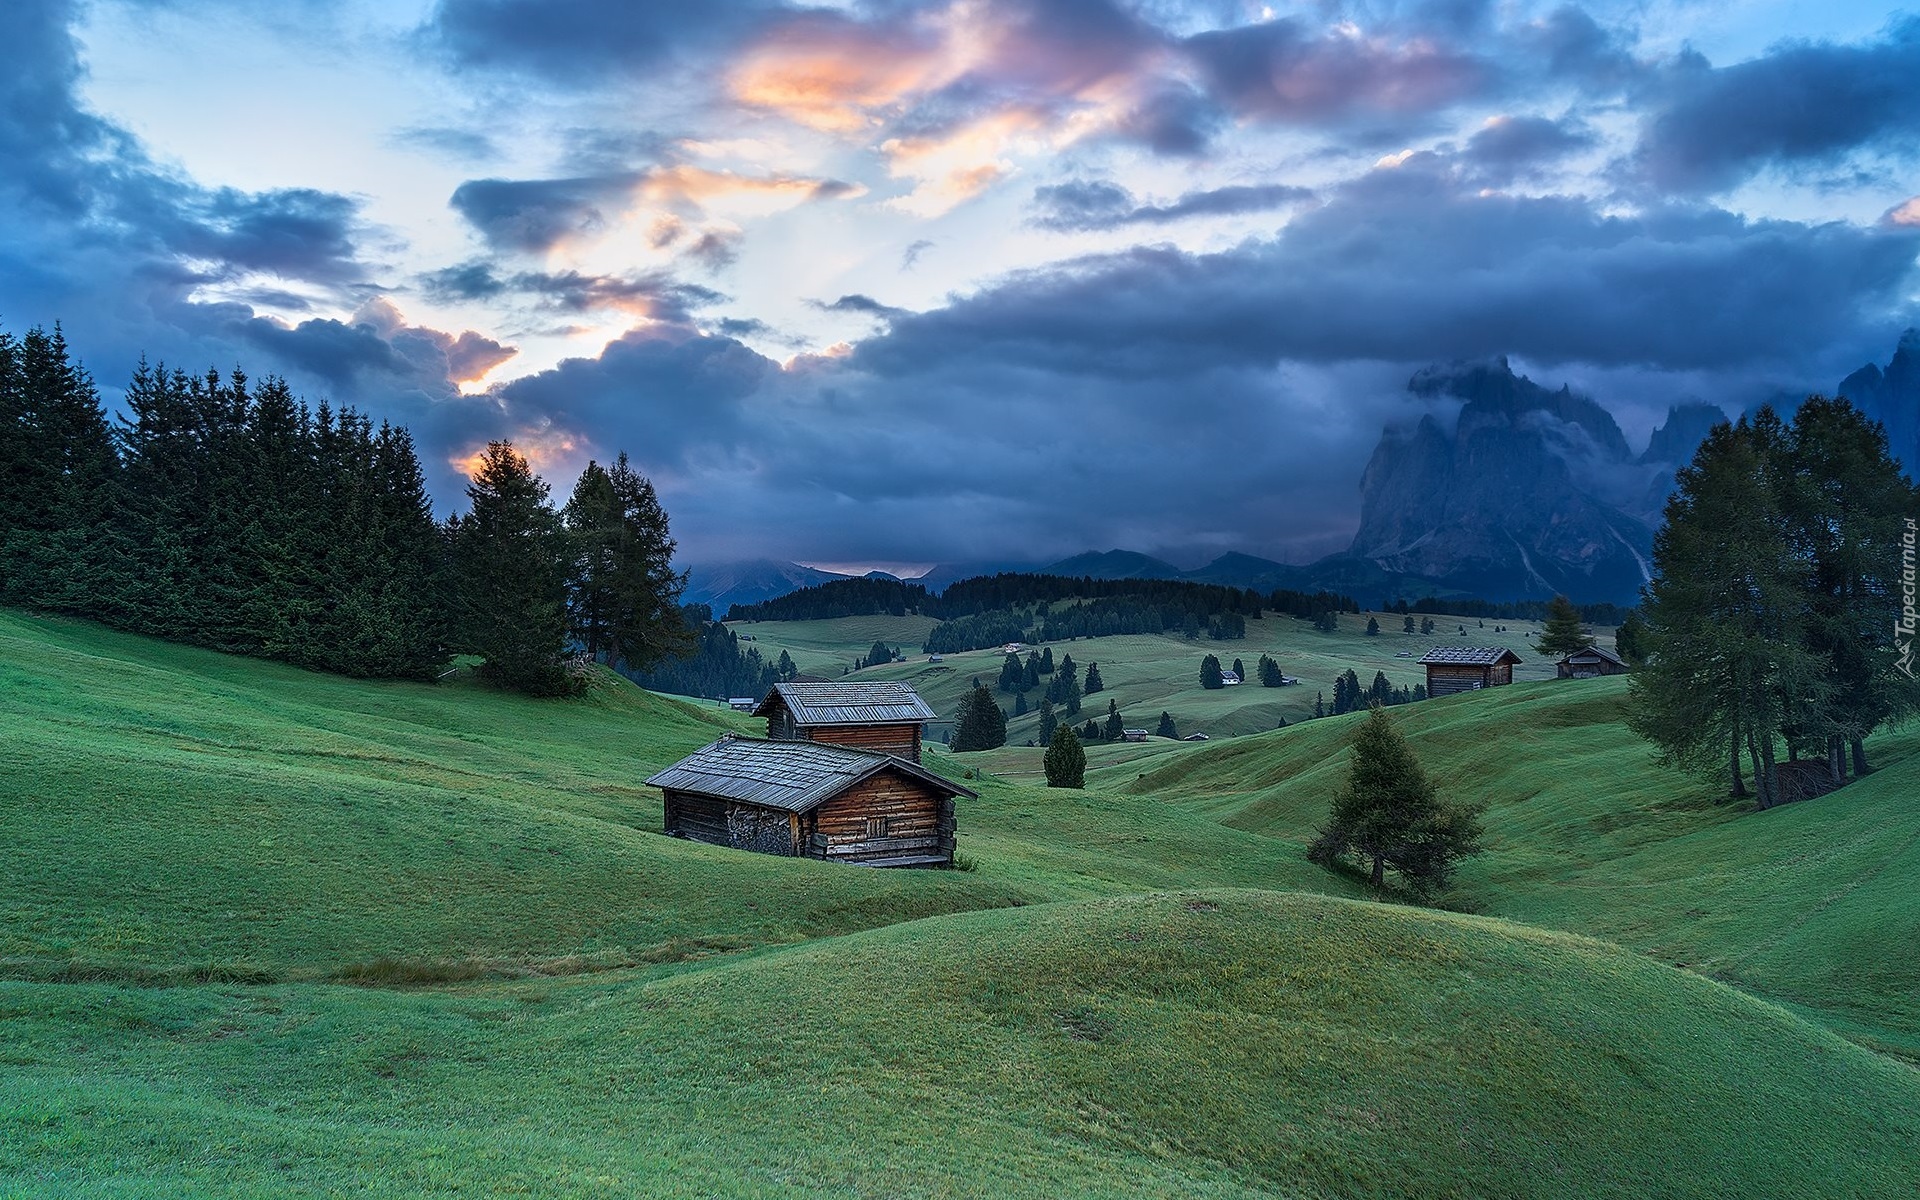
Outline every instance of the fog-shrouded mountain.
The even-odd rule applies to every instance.
[[[1142,579],[1182,579],[1187,574],[1172,564],[1145,554],[1115,549],[1104,552],[1088,552],[1055,562],[1041,569],[1043,574],[1111,580]]]
[[[687,565],[688,583],[682,598],[685,604],[708,604],[716,614],[723,614],[731,605],[759,603],[807,587],[846,577],[793,563],[767,559]]]
[[[1838,392],[1885,426],[1891,451],[1910,476],[1920,472],[1920,329],[1908,329],[1900,339],[1890,362],[1884,368],[1870,363],[1851,374],[1839,385]]]
[[[1596,402],[1565,387],[1554,392],[1514,373],[1505,358],[1423,369],[1409,381],[1409,392],[1427,401],[1463,401],[1451,427],[1431,412],[1409,429],[1388,429],[1363,472],[1360,525],[1345,558],[1494,600],[1563,592],[1584,600],[1630,601],[1648,577],[1652,534],[1647,510],[1648,486],[1669,463],[1636,461],[1613,417]],[[1690,427],[1705,415],[1691,412],[1668,421],[1674,432],[1660,441],[1660,454],[1678,453]]]

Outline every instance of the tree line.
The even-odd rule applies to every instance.
[[[276,377],[255,383],[240,370],[195,375],[142,361],[125,391],[123,417],[110,421],[90,376],[74,362],[60,330],[34,329],[20,337],[0,331],[0,602],[87,618],[165,639],[361,677],[433,679],[457,653],[479,654],[482,677],[515,690],[556,695],[582,686],[576,655],[648,665],[687,646],[667,520],[650,483],[621,456],[609,469],[590,462],[563,511],[548,504],[548,487],[506,441],[488,446],[467,489],[469,512],[438,523],[409,432],[347,408],[309,407]]]

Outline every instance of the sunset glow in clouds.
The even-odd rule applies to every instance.
[[[1234,548],[1296,559],[1340,544],[1352,526],[1354,486],[1383,424],[1418,417],[1405,378],[1431,361],[1502,353],[1543,382],[1591,391],[1637,436],[1686,395],[1737,407],[1781,391],[1824,390],[1920,321],[1914,270],[1920,235],[1920,23],[1876,6],[1429,3],[1260,5],[1142,0],[973,0],[928,4],[637,4],[600,0],[330,0],[266,9],[225,0],[29,0],[12,8],[16,59],[0,131],[0,317],[12,328],[57,320],[110,394],[142,354],[192,368],[236,363],[413,427],[443,506],[459,504],[458,466],[490,438],[511,435],[560,487],[585,460],[626,451],[655,478],[690,555],[856,561],[1044,555],[1109,545]]]

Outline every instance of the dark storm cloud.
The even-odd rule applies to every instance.
[[[1190,217],[1233,215],[1270,211],[1313,200],[1314,194],[1310,189],[1287,185],[1236,185],[1186,193],[1168,205],[1143,205],[1126,189],[1108,182],[1079,180],[1036,188],[1031,225],[1057,231],[1104,230],[1139,224],[1163,224]]]
[[[1655,110],[1646,118],[1631,162],[1636,175],[1657,188],[1680,192],[1713,192],[1733,187],[1761,168],[1824,169],[1838,167],[1850,152],[1879,150],[1911,155],[1920,150],[1920,19],[1899,21],[1882,39],[1864,44],[1790,43],[1748,62],[1715,69],[1695,53],[1684,55],[1665,77]]]
[[[605,209],[622,202],[642,176],[630,172],[578,178],[527,180],[481,179],[464,182],[454,192],[449,203],[496,249],[538,254],[547,251],[565,239],[595,233],[606,227]]]
[[[1597,140],[1590,131],[1576,123],[1536,116],[1499,117],[1473,133],[1460,157],[1489,183],[1504,184],[1532,175],[1571,155],[1597,145]]]
[[[1418,155],[1395,168],[1377,170],[1339,189],[1325,205],[1296,216],[1277,238],[1208,256],[1150,247],[1027,272],[946,307],[893,321],[890,333],[861,345],[856,360],[882,374],[910,374],[932,361],[993,357],[1076,374],[1176,376],[1215,364],[1367,359],[1404,362],[1512,352],[1539,363],[1647,364],[1676,369],[1792,359],[1851,334],[1872,313],[1898,302],[1913,273],[1920,231],[1748,220],[1716,209],[1660,208],[1632,216],[1609,215],[1581,197],[1486,194],[1435,155]]]
[[[1258,24],[1197,34],[1183,43],[1218,101],[1240,116],[1291,124],[1312,125],[1383,114],[1423,113],[1489,92],[1496,75],[1493,65],[1475,54],[1434,39],[1409,39],[1397,45],[1317,31],[1299,19],[1283,18]]]
[[[696,3],[658,3],[629,0],[440,0],[423,30],[426,39],[459,65],[527,71],[565,85],[586,85],[612,74],[642,71],[696,54],[725,49],[787,7],[769,0],[702,0]]]

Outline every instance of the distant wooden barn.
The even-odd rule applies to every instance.
[[[1626,673],[1629,669],[1628,665],[1614,653],[1596,645],[1566,655],[1557,663],[1557,674],[1559,678],[1588,678]]]
[[[807,857],[876,867],[948,865],[953,859],[956,832],[955,797],[977,794],[907,760],[819,743],[724,737],[646,781],[664,792],[665,828],[669,834],[718,845],[778,855]]]
[[[924,724],[937,716],[911,686],[895,682],[796,682],[777,684],[753,710],[768,721],[768,740],[726,736],[646,780],[663,791],[665,829],[669,834],[733,848],[872,866],[939,866],[952,864],[956,835],[955,798],[977,794],[920,766]]]
[[[1426,667],[1427,677],[1426,688],[1428,696],[1435,697],[1512,683],[1512,667],[1523,661],[1512,651],[1503,647],[1439,646],[1430,650],[1418,661]]]

